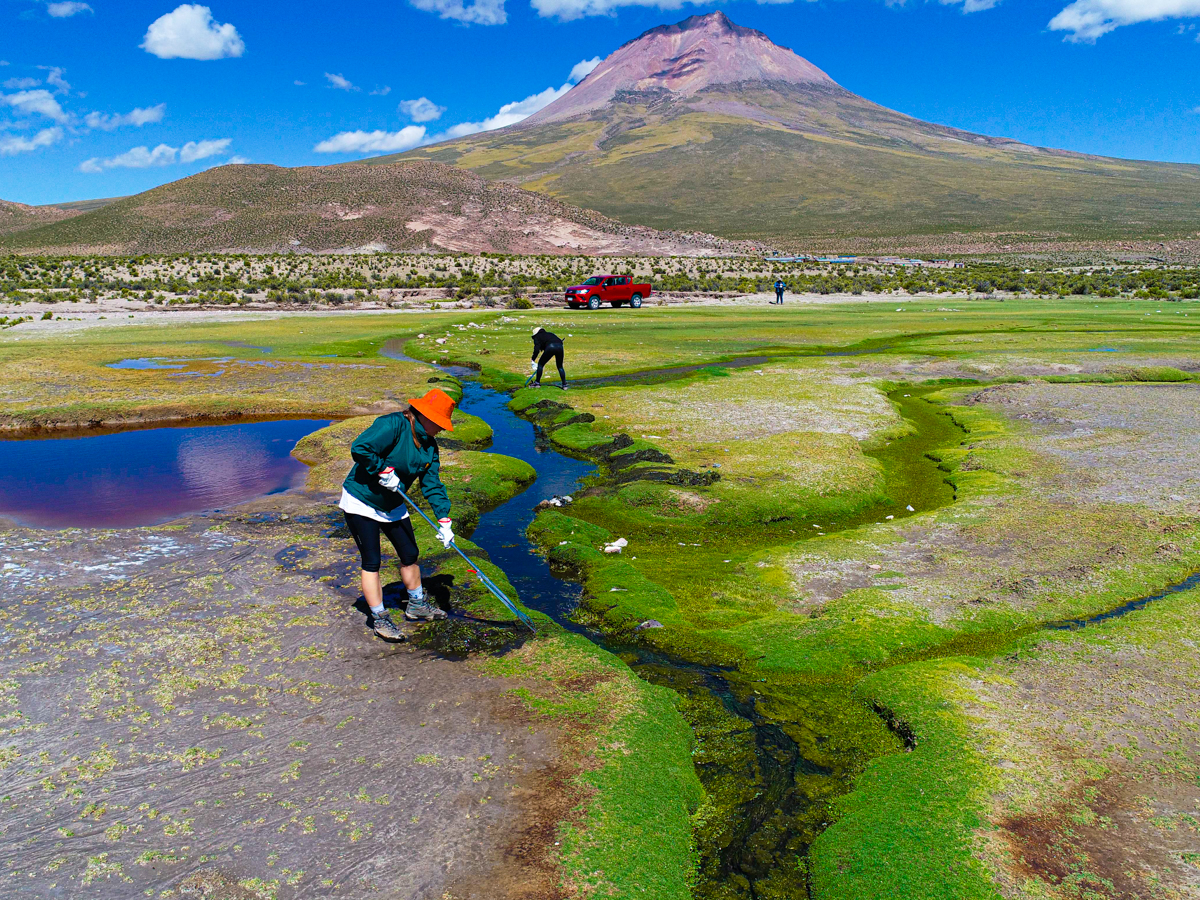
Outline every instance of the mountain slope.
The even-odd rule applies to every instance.
[[[30,252],[125,253],[325,251],[357,249],[499,251],[526,253],[643,253],[698,254],[737,250],[729,242],[706,235],[667,234],[627,224],[506,184],[490,184],[474,173],[433,162],[411,161],[386,166],[353,165],[291,168],[262,165],[224,165],[61,221],[0,236],[0,248]]]
[[[536,115],[514,126],[412,151],[404,158],[428,158],[470,169],[490,179],[509,181],[627,221],[663,228],[694,228],[728,236],[788,243],[823,236],[896,236],[958,232],[1017,232],[1080,238],[1190,235],[1200,230],[1200,166],[1120,160],[1040,148],[924,122],[879,106],[838,86],[817,68],[759,33],[733,24],[720,12],[649,31],[615,51],[575,88]]]
[[[55,207],[36,207],[8,201],[0,200],[0,235],[25,229],[71,217],[77,213]]]

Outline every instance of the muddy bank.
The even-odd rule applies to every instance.
[[[10,887],[46,897],[120,897],[222,883],[252,897],[377,896],[381,889],[413,897],[554,896],[553,866],[526,868],[548,852],[544,837],[561,815],[540,797],[559,777],[555,734],[507,694],[514,683],[404,645],[384,645],[366,629],[352,549],[322,502],[288,494],[288,519],[271,514],[189,518],[161,528],[111,532],[0,531],[0,549],[6,561],[0,675],[6,687],[0,767],[6,801],[0,842]],[[516,872],[531,872],[545,892],[534,894]]]

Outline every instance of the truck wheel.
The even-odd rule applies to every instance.
[[[594,295],[589,298],[587,305],[590,310],[596,310],[600,308],[600,299],[598,296]]]
[[[634,293],[631,297],[629,303],[632,308],[640,308],[642,304],[642,298],[640,294]]]

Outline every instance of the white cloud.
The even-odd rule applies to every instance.
[[[463,0],[410,0],[412,6],[423,11],[437,13],[441,19],[450,19],[469,24],[494,25],[504,24],[506,20],[504,0],[476,0],[467,6]]]
[[[209,7],[195,4],[182,4],[171,12],[160,17],[150,25],[140,46],[148,52],[162,59],[178,58],[198,60],[212,60],[243,55],[245,48],[244,42],[232,24],[219,24],[214,21]]]
[[[50,16],[56,18],[68,18],[86,12],[93,12],[92,6],[85,2],[75,2],[75,0],[64,0],[64,2],[52,2],[48,4],[47,11]]]
[[[320,153],[396,153],[439,141],[497,129],[519,122],[558,99],[573,87],[576,80],[586,76],[600,62],[596,59],[582,61],[572,68],[568,81],[559,88],[551,87],[518,101],[505,104],[494,115],[479,122],[467,122],[452,126],[443,133],[428,136],[425,126],[409,125],[396,132],[378,130],[371,132],[360,131],[343,132],[317,144],[313,151]],[[399,105],[400,112],[418,122],[431,121],[440,117],[445,110],[424,96],[413,100],[404,100]]]
[[[248,164],[252,161],[248,158],[239,155],[235,155],[228,160],[224,165],[243,165]]]
[[[10,106],[26,114],[37,114],[61,123],[67,121],[69,117],[52,94],[44,89],[18,91],[17,93],[6,95],[0,94],[0,102]]]
[[[177,160],[178,149],[161,143],[152,150],[145,146],[135,147],[120,155],[106,159],[91,158],[80,165],[80,171],[98,172],[106,168],[146,168],[173,164]]]
[[[597,56],[589,60],[585,60],[581,61],[574,66],[571,71],[568,80],[574,84],[580,82],[600,64],[601,58]]]
[[[541,17],[556,17],[562,21],[574,20],[587,16],[608,15],[620,7],[635,6],[643,6],[661,9],[679,9],[683,4],[683,0],[532,0],[531,4]]]
[[[424,122],[436,120],[445,112],[445,108],[434,103],[427,98],[423,96],[415,99],[401,101],[398,108],[401,113],[416,122]]]
[[[140,127],[146,124],[157,123],[162,120],[165,112],[165,102],[155,106],[146,108],[136,108],[125,114],[105,114],[95,111],[87,114],[84,121],[88,128],[112,131],[124,126]]]
[[[36,87],[42,83],[38,79],[27,77],[18,77],[9,79],[4,82],[4,87],[8,89],[17,90],[22,90]]]
[[[78,168],[80,172],[94,173],[113,168],[145,168],[165,166],[178,162],[186,164],[210,157],[220,153],[227,149],[232,140],[226,139],[187,142],[182,148],[176,148],[162,143],[152,150],[145,146],[135,147],[120,155],[105,159],[95,157],[84,161]]]
[[[293,82],[295,86],[305,86],[306,82],[298,80],[294,80],[294,82]]]
[[[71,86],[63,76],[64,69],[58,67],[54,67],[40,66],[39,68],[46,70],[48,73],[45,80],[48,85],[54,88],[56,93],[69,93]]]
[[[57,126],[42,129],[31,138],[20,136],[12,136],[0,137],[0,156],[14,155],[19,153],[32,151],[55,143],[63,137],[63,129]]]
[[[499,129],[519,122],[548,105],[566,93],[573,85],[568,83],[559,88],[550,87],[539,93],[520,100],[503,105],[495,115],[480,122],[468,122],[453,126],[445,133],[449,137],[460,137],[478,132]]]
[[[330,86],[338,89],[350,91],[358,89],[352,83],[340,74],[325,73],[325,78],[330,82]]]
[[[370,93],[371,96],[384,96],[388,95],[391,91],[390,86],[385,86],[372,90]]]
[[[1121,26],[1150,21],[1159,21],[1169,18],[1200,16],[1200,0],[1075,0],[1056,15],[1049,23],[1049,29],[1070,32],[1064,37],[1067,41],[1092,43],[1105,34]]]
[[[1001,0],[938,0],[942,5],[953,6],[961,5],[963,13],[967,14],[990,9],[998,5]]]
[[[597,57],[590,60],[584,60],[576,64],[572,69],[567,82],[558,88],[548,87],[543,91],[520,100],[503,105],[495,115],[480,122],[468,122],[452,126],[443,137],[451,138],[460,137],[479,132],[493,130],[515,124],[544,108],[567,93],[577,81],[585,77],[600,63]]]
[[[369,132],[361,131],[343,132],[317,144],[314,148],[314,152],[323,153],[343,153],[398,152],[410,149],[425,142],[426,130],[424,126],[409,125],[396,132],[388,132],[380,130]]]
[[[225,151],[231,143],[230,138],[216,140],[192,141],[185,144],[179,151],[180,162],[186,164],[213,156]]]

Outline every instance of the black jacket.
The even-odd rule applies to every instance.
[[[549,348],[555,345],[562,346],[562,339],[556,335],[544,329],[531,337],[534,343],[533,355],[531,359],[536,360],[540,354]]]

